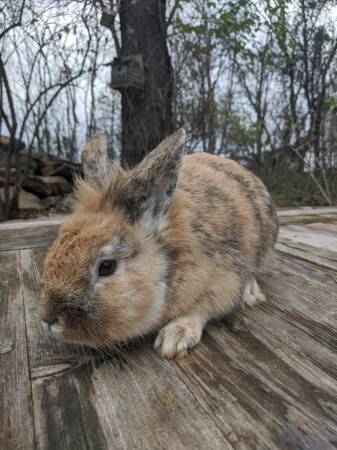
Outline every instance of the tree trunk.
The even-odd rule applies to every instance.
[[[121,0],[120,14],[122,43],[121,56],[128,56],[142,54],[144,66],[144,87],[142,91],[131,88],[122,90],[122,140],[121,163],[123,167],[133,167],[164,138],[172,132],[172,107],[173,81],[171,63],[166,43],[166,33],[165,12],[166,0]]]

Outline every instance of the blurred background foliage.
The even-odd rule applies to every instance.
[[[123,149],[141,114],[135,106],[133,124],[121,113],[128,103],[149,105],[157,84],[146,81],[154,71],[155,64],[143,54],[146,89],[138,94],[111,88],[111,63],[114,58],[129,54],[127,46],[128,15],[143,14],[145,7],[157,12],[162,38],[169,56],[162,70],[169,71],[170,87],[163,103],[167,102],[162,134],[183,126],[188,132],[187,152],[204,151],[235,159],[257,173],[267,185],[279,206],[336,204],[337,195],[336,167],[337,163],[337,2],[329,0],[212,0],[122,0],[118,1],[108,0],[25,0],[4,1],[0,7],[0,134],[10,138],[10,144],[3,146],[3,187],[0,193],[3,217],[9,217],[16,206],[22,182],[29,170],[27,160],[20,162],[18,143],[23,142],[28,155],[51,155],[78,162],[84,141],[96,131],[105,131],[110,135],[109,147],[110,157],[123,159]],[[133,30],[141,48],[143,37],[150,35],[145,52],[151,53],[151,24],[144,17],[144,25]],[[143,128],[131,143],[135,147],[139,141],[146,149],[161,136],[145,140]],[[109,18],[108,25],[102,26],[104,15]],[[150,122],[155,113],[149,106]],[[162,86],[156,99],[163,98]],[[131,163],[130,151],[124,161]],[[153,48],[157,45],[154,35]]]

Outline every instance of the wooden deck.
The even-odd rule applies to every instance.
[[[152,349],[152,337],[124,351],[119,357],[80,353],[67,346],[58,344],[43,328],[37,316],[36,307],[39,290],[41,264],[46,250],[55,236],[60,220],[44,220],[0,225],[0,450],[128,449],[203,449],[207,450],[228,449],[308,449],[323,450],[337,447],[337,208],[284,210],[279,213],[282,226],[275,256],[259,279],[269,301],[253,309],[246,309],[230,321],[210,325],[204,334],[201,344],[184,359],[169,362],[160,359]]]

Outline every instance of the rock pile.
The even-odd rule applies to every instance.
[[[81,172],[81,165],[77,163],[72,162],[50,155],[45,155],[33,154],[29,156],[24,144],[17,141],[19,153],[20,169],[22,173],[28,161],[28,170],[27,174],[22,181],[22,188],[19,195],[19,208],[20,216],[25,217],[38,215],[42,213],[47,213],[51,210],[61,213],[69,211],[69,203],[66,196],[72,191],[74,176]],[[9,141],[7,137],[0,136],[0,195],[3,196],[6,163]],[[11,189],[13,192],[16,169],[15,167],[11,167],[10,176]]]

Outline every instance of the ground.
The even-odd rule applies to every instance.
[[[282,226],[274,257],[258,279],[268,301],[253,308],[245,308],[233,318],[208,326],[199,345],[184,358],[174,361],[161,360],[153,350],[153,336],[123,351],[120,357],[80,353],[69,346],[59,344],[43,328],[35,310],[39,292],[41,263],[60,223],[58,219],[0,224],[0,447],[7,450],[126,449],[213,449],[308,449],[321,450],[337,448],[337,208],[306,209],[283,210],[279,213]]]

